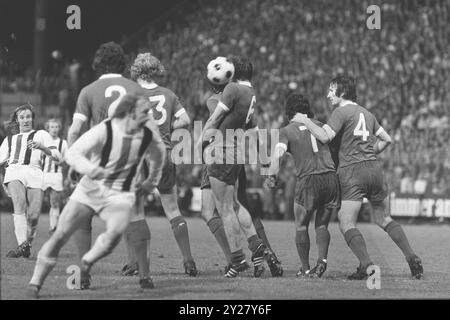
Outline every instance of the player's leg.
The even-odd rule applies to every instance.
[[[300,269],[297,274],[297,276],[307,275],[310,271],[309,255],[310,247],[310,239],[308,231],[309,223],[311,216],[313,212],[307,212],[304,206],[296,201],[294,204],[294,209],[295,227],[296,231],[295,236],[295,242],[298,254],[302,265]]]
[[[71,199],[66,205],[59,219],[57,228],[50,238],[42,247],[38,253],[33,275],[31,279],[30,284],[34,293],[37,294],[40,288],[43,284],[46,278],[56,264],[56,260],[60,250],[68,240],[75,230],[80,227],[85,217],[94,213],[94,211],[89,207]]]
[[[90,250],[92,241],[92,221],[93,215],[84,216],[80,226],[75,232],[73,236],[76,245],[78,250],[78,257],[81,263],[82,257]]]
[[[57,191],[52,188],[50,188],[50,195],[49,193],[50,201],[50,209],[49,213],[50,223],[50,232],[54,232],[56,228],[58,220],[60,213],[60,196],[61,192]]]
[[[6,256],[13,258],[21,257],[23,252],[21,245],[26,242],[28,233],[27,234],[28,227],[26,215],[27,202],[26,197],[26,187],[18,180],[14,180],[7,183],[8,192],[11,197],[13,205],[13,215],[14,231],[18,245],[17,248],[9,251]]]
[[[372,206],[374,221],[379,226],[386,232],[400,249],[404,255],[410,267],[412,276],[419,279],[423,276],[423,269],[421,260],[412,249],[410,245],[407,237],[402,227],[399,223],[392,219],[388,210],[387,197],[387,186],[384,180],[384,175],[381,166],[377,163],[372,165],[372,168],[368,168],[371,172],[371,186],[368,198]]]
[[[231,265],[231,252],[227,237],[226,236],[223,223],[218,213],[216,208],[213,194],[211,188],[202,188],[202,204],[201,215],[223,252],[227,262],[227,265]]]
[[[27,188],[27,194],[28,206],[27,210],[28,232],[28,240],[30,245],[34,239],[36,235],[39,218],[41,212],[43,197],[43,190],[39,188]]]

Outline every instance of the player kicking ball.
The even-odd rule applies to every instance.
[[[413,277],[419,280],[423,275],[423,269],[421,260],[412,249],[401,225],[392,219],[387,209],[387,185],[381,164],[377,161],[377,155],[387,148],[392,142],[391,137],[380,125],[373,114],[363,107],[357,104],[356,83],[354,78],[346,75],[339,75],[330,82],[327,98],[335,108],[325,126],[321,127],[303,115],[296,115],[294,120],[304,124],[316,139],[324,143],[334,140],[339,149],[339,166],[337,171],[341,185],[342,203],[338,216],[340,229],[348,245],[360,262],[356,272],[349,276],[349,280],[363,280],[368,278],[368,267],[373,264],[366,247],[365,240],[356,225],[357,217],[364,197],[368,199],[372,206],[375,223],[384,230],[401,250],[407,260]]]
[[[40,290],[46,278],[56,264],[59,252],[74,232],[80,227],[87,217],[98,215],[106,224],[106,230],[98,236],[93,246],[81,259],[81,279],[89,277],[89,273],[94,263],[111,253],[120,240],[129,223],[133,207],[136,200],[135,192],[139,193],[144,191],[151,192],[158,183],[165,156],[163,145],[158,137],[158,133],[147,128],[146,123],[149,119],[148,112],[151,106],[146,99],[131,95],[124,95],[113,114],[112,118],[102,122],[81,136],[67,151],[66,160],[77,171],[84,175],[73,192],[61,215],[55,232],[39,251],[33,275],[29,284],[28,295],[38,299]],[[150,176],[154,179],[149,179],[140,184],[136,185],[135,175],[138,167],[143,158],[147,158],[151,165],[151,169],[158,173]]]
[[[302,265],[297,275],[299,277],[306,276],[320,278],[327,269],[327,258],[330,241],[330,235],[328,228],[330,217],[337,212],[340,206],[340,187],[333,160],[328,145],[317,141],[307,128],[293,119],[297,113],[302,114],[310,119],[314,117],[307,99],[301,95],[294,93],[288,96],[286,103],[286,115],[291,123],[279,130],[279,141],[275,147],[269,171],[272,175],[267,178],[265,185],[271,188],[276,188],[276,174],[278,170],[279,159],[288,151],[293,157],[295,162],[297,181],[295,191],[295,199],[294,208],[296,232],[295,240],[299,257]],[[315,223],[316,241],[318,249],[318,258],[316,266],[311,269],[309,262],[310,240],[308,232],[309,223],[314,212],[316,212]],[[316,120],[310,120],[320,126],[324,125]]]
[[[181,214],[178,205],[178,199],[176,183],[176,167],[171,158],[171,152],[172,148],[171,135],[172,131],[189,126],[190,119],[186,111],[175,94],[170,90],[157,84],[156,79],[163,76],[165,72],[165,68],[160,61],[149,53],[140,53],[134,61],[130,69],[131,76],[141,87],[140,94],[146,98],[152,106],[150,112],[155,123],[158,125],[160,134],[166,148],[166,156],[161,179],[157,188],[164,212],[170,223],[175,238],[183,257],[183,264],[186,274],[193,277],[197,276],[198,272],[191,251],[188,228],[187,222]],[[148,237],[148,226],[145,219],[138,219],[131,223],[129,229],[126,234],[127,251],[129,257],[129,261],[122,270],[122,275],[134,275],[141,269],[135,261],[143,261],[144,257],[138,257],[134,248],[129,239],[134,238],[138,238],[138,242],[143,241]],[[138,250],[144,254],[145,250]]]

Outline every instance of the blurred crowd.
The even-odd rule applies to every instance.
[[[356,0],[329,1],[325,0],[310,1],[290,0],[204,1],[189,1],[189,10],[182,6],[160,21],[150,25],[146,34],[142,34],[127,51],[131,60],[139,52],[149,50],[162,61],[168,71],[161,83],[172,89],[179,96],[193,120],[204,120],[208,117],[205,101],[212,93],[205,78],[207,62],[219,55],[237,54],[250,56],[255,68],[253,84],[257,94],[258,110],[256,114],[259,127],[279,129],[285,122],[283,111],[285,98],[290,91],[297,91],[307,96],[319,120],[325,121],[332,110],[325,99],[329,82],[336,73],[345,72],[354,75],[357,80],[358,102],[372,111],[382,125],[394,138],[395,144],[382,155],[391,190],[397,193],[418,193],[450,196],[450,63],[450,29],[448,25],[450,13],[450,2],[445,0],[360,1]],[[285,171],[281,175],[283,189],[263,197],[275,212],[284,212],[293,200],[294,170],[292,161],[287,158]],[[185,174],[178,175],[182,187],[199,185],[200,171],[190,165],[179,169]],[[366,21],[370,14],[366,10],[371,4],[379,4],[381,11],[381,30],[368,30]],[[260,187],[262,180],[257,169],[248,167],[252,187]],[[18,80],[16,87],[37,85]],[[123,43],[130,43],[126,37]]]

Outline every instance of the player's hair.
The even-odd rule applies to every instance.
[[[61,130],[62,125],[60,120],[55,118],[51,118],[47,120],[44,127],[45,127],[46,132],[47,131],[49,130],[49,124],[53,122],[58,124]]]
[[[96,51],[92,65],[92,67],[97,74],[116,73],[121,74],[124,72],[126,65],[126,60],[124,52],[121,46],[114,42],[108,42],[100,45],[99,49]]]
[[[165,73],[165,69],[162,63],[154,56],[149,53],[140,53],[136,58],[130,68],[130,71],[132,80],[142,79],[143,80],[149,82],[153,81],[157,77],[162,77]]]
[[[34,125],[35,113],[33,107],[30,103],[27,103],[16,108],[11,115],[9,120],[6,125],[7,129],[10,134],[17,134],[19,131],[18,117],[18,113],[25,110],[30,110],[32,114],[32,126]]]
[[[251,81],[252,80],[253,72],[253,65],[247,57],[246,57],[234,55],[227,58],[231,63],[233,63],[235,70],[233,78],[235,80]]]
[[[300,113],[305,114],[310,118],[311,118],[315,117],[311,109],[308,99],[301,94],[297,93],[291,93],[287,98],[285,105],[285,110],[288,120],[290,120],[294,117],[296,113]]]
[[[338,74],[336,77],[331,80],[330,84],[331,86],[333,84],[337,86],[336,92],[336,96],[338,96],[339,97],[342,93],[343,94],[342,98],[355,102],[356,102],[357,98],[356,89],[356,79],[351,76],[343,74]]]
[[[210,84],[211,88],[212,89],[214,93],[219,94],[223,92],[225,87],[227,84],[220,85],[212,83],[209,79],[207,79],[209,84]]]
[[[136,95],[130,94],[125,94],[121,99],[115,110],[113,116],[112,114],[112,118],[123,118],[128,114],[133,112],[136,108],[138,101],[142,99],[146,102],[147,101],[144,97]]]

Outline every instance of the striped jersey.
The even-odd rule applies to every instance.
[[[56,164],[54,160],[46,155],[43,155],[43,172],[46,173],[62,173],[62,169],[61,166]],[[63,160],[64,159],[67,148],[67,141],[58,137],[56,139],[52,138],[53,141],[55,146],[57,146],[57,149],[62,156]]]
[[[50,149],[56,149],[56,146],[52,138],[48,132],[44,130],[31,130],[31,131],[8,136],[4,139],[0,147],[0,163],[6,162],[10,165],[30,165],[42,170],[42,164],[43,152],[38,149],[31,149],[27,147],[28,141],[35,141],[40,143]]]
[[[146,127],[135,134],[127,134],[120,129],[113,118],[112,120],[106,120],[95,126],[80,137],[68,150],[66,160],[75,170],[83,174],[87,174],[96,167],[100,166],[111,172],[109,176],[99,181],[104,185],[112,189],[120,191],[134,191],[134,181],[137,169],[153,138],[153,134],[151,130]]]

